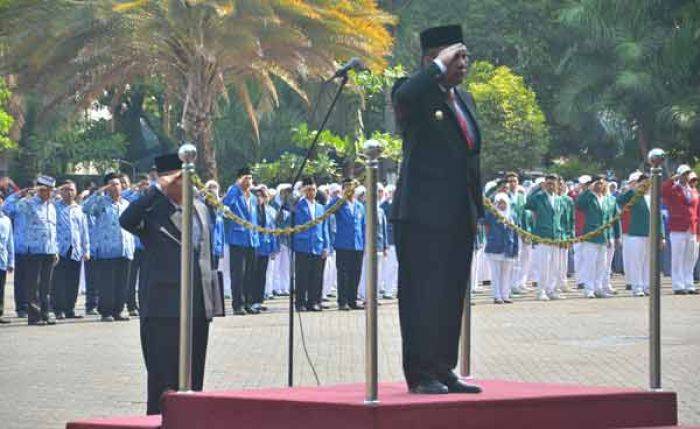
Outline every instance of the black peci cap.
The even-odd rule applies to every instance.
[[[237,173],[236,178],[239,178],[243,176],[250,175],[252,174],[252,172],[250,168],[246,166],[245,166],[241,168],[240,168]]]
[[[182,162],[179,157],[177,153],[168,154],[159,156],[154,159],[155,168],[158,173],[163,173],[182,169]]]
[[[309,176],[302,179],[302,187],[316,185],[314,178]]]
[[[421,49],[425,51],[428,49],[451,45],[457,43],[462,43],[463,41],[462,29],[460,25],[449,25],[445,26],[440,26],[427,29],[421,32],[420,39]]]
[[[105,175],[103,179],[103,183],[106,185],[107,184],[112,180],[121,178],[121,174],[113,172],[110,172]]]

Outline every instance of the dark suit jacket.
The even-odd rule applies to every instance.
[[[139,292],[140,313],[142,318],[178,318],[180,311],[180,277],[181,261],[180,257],[181,223],[180,214],[164,194],[154,186],[146,191],[142,197],[130,204],[120,217],[120,223],[123,228],[140,238],[144,245],[143,264],[140,271]],[[207,319],[224,314],[222,298],[219,291],[217,278],[211,267],[212,254],[209,223],[210,219],[206,206],[195,198],[194,205],[194,212],[202,226],[199,246],[199,256],[195,255],[194,278],[194,296],[193,313],[194,317]]]
[[[397,83],[392,94],[393,102],[398,124],[403,138],[403,159],[390,219],[395,222],[404,222],[440,230],[463,228],[473,232],[478,218],[483,218],[483,206],[479,156],[481,145],[481,139],[472,98],[468,93],[458,90],[457,94],[464,110],[470,117],[475,133],[474,150],[469,149],[459,126],[452,106],[448,105],[447,94],[438,84],[440,69],[434,64]]]

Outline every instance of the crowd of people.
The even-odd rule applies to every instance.
[[[642,297],[649,293],[649,191],[647,174],[636,170],[620,183],[602,176],[582,176],[574,182],[552,174],[521,182],[518,173],[511,172],[486,184],[484,191],[500,216],[488,212],[479,230],[471,279],[472,291],[477,291],[490,281],[494,304],[512,303],[512,295],[533,291],[539,301],[563,299],[562,292],[569,292],[569,276],[587,298],[605,298],[618,293],[611,284],[612,271],[622,272],[631,295]],[[80,192],[70,179],[57,186],[52,177],[40,175],[29,188],[20,189],[8,178],[0,178],[0,323],[10,323],[2,314],[6,274],[14,271],[15,313],[32,325],[56,324],[56,320],[84,317],[74,309],[81,286],[85,289],[85,315],[99,315],[102,322],[123,321],[139,314],[137,294],[143,247],[139,240],[120,226],[119,217],[149,186],[157,186],[157,175],[153,172],[133,186],[126,174],[112,173],[105,175],[102,186]],[[221,208],[207,201],[212,228],[212,247],[222,296],[225,284],[230,291],[234,315],[257,314],[266,310],[265,300],[290,295],[290,270],[296,282],[295,307],[297,311],[323,312],[334,297],[339,311],[362,310],[365,292],[364,265],[365,252],[366,190],[359,185],[335,214],[292,236],[256,232],[228,219]],[[324,216],[353,183],[351,179],[319,186],[312,178],[272,187],[256,183],[249,169],[241,169],[236,180],[221,197],[219,184],[210,180],[204,187],[235,215],[256,225],[271,229],[302,225]],[[700,205],[696,174],[685,164],[663,183],[663,213],[664,251],[669,256],[674,294],[695,294],[694,273],[698,255]],[[394,186],[378,184],[378,244],[380,298],[396,299],[398,266],[390,217]],[[566,240],[608,227],[571,247],[554,242],[534,243],[503,223],[502,218],[543,239]],[[611,222],[620,212],[621,222]]]

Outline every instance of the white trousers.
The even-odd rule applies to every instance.
[[[526,243],[519,237],[519,248],[518,257],[513,268],[512,282],[512,289],[522,289],[526,287],[528,282],[531,268],[532,256],[532,245]]]
[[[470,289],[472,293],[482,290],[480,282],[483,280],[482,276],[483,270],[482,261],[484,258],[484,253],[483,248],[478,248],[473,251],[471,270],[470,285]]]
[[[582,255],[581,247],[581,243],[576,243],[573,245],[574,259],[574,276],[576,284],[577,285],[584,283],[581,278],[581,253]]]
[[[631,285],[633,292],[649,292],[650,271],[649,260],[649,241],[648,237],[627,236],[625,241],[623,241],[623,252],[625,264],[625,275],[627,283]]]
[[[336,260],[336,256],[335,252],[331,252],[325,260],[324,265],[325,265],[324,270],[323,280],[322,295],[324,297],[328,296],[332,290],[336,288],[337,276]]]
[[[557,272],[556,279],[557,280],[556,289],[563,291],[567,289],[567,281],[568,259],[568,248],[558,248],[558,261],[556,268]]]
[[[276,270],[274,275],[273,286],[273,290],[278,293],[289,293],[290,258],[290,249],[285,245],[280,245],[280,251],[276,258],[277,262],[275,265]]]
[[[688,232],[671,232],[670,235],[672,259],[671,260],[673,291],[688,290],[695,290],[693,276],[694,266],[698,256],[698,244],[696,236],[692,233]]]
[[[587,292],[603,292],[606,282],[606,277],[609,271],[606,267],[607,255],[607,246],[603,244],[584,242],[580,244],[580,272],[581,280],[585,286]]]
[[[387,257],[385,258],[384,265],[382,272],[382,276],[380,280],[380,289],[384,289],[384,294],[389,295],[395,295],[397,291],[398,277],[398,263],[395,246],[391,245],[387,251]]]
[[[538,244],[533,247],[533,267],[535,271],[539,291],[551,294],[555,291],[558,281],[559,251],[559,247],[548,245]]]
[[[265,290],[264,297],[268,297],[272,295],[273,290],[274,286],[274,280],[275,274],[277,270],[276,266],[279,261],[279,255],[275,255],[273,260],[273,256],[268,256],[268,263],[266,271],[266,277]]]
[[[488,262],[491,272],[491,285],[493,297],[496,300],[507,300],[510,298],[511,286],[511,277],[514,271],[516,258],[508,259],[499,254],[493,255],[486,254],[486,258]]]
[[[611,241],[609,246],[606,246],[606,274],[603,285],[604,291],[611,292],[614,291],[611,284],[612,272],[612,262],[614,258],[615,252],[615,244]]]
[[[633,255],[635,254],[632,250],[632,245],[629,240],[630,236],[627,234],[622,234],[622,249],[623,269],[624,273],[625,281],[627,285],[634,285],[633,281],[634,275],[632,272],[634,270],[631,266]]]
[[[366,298],[366,288],[367,274],[368,254],[366,251],[364,254],[360,281],[358,289],[358,294],[360,299],[364,301]],[[377,286],[379,286],[379,282],[382,278],[383,274],[384,264],[386,259],[381,252],[377,252],[377,271],[378,269],[377,278]]]

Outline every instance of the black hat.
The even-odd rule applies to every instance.
[[[316,183],[313,177],[309,176],[302,179],[302,187],[316,185]]]
[[[163,173],[178,170],[182,168],[182,162],[179,157],[177,153],[172,153],[159,156],[154,159],[155,168],[158,173]]]
[[[252,172],[250,168],[246,166],[244,166],[238,170],[236,177],[239,178],[243,176],[250,175],[252,174]]]
[[[423,31],[420,35],[420,39],[421,49],[424,50],[450,45],[463,42],[462,29],[460,25],[449,25],[445,26],[442,26],[430,28]]]
[[[601,180],[606,181],[607,179],[605,175],[599,174],[597,175],[593,175],[592,178],[592,182],[596,182]]]
[[[106,185],[107,184],[112,180],[116,179],[120,179],[121,175],[119,173],[111,172],[105,175],[103,179],[103,183]]]

